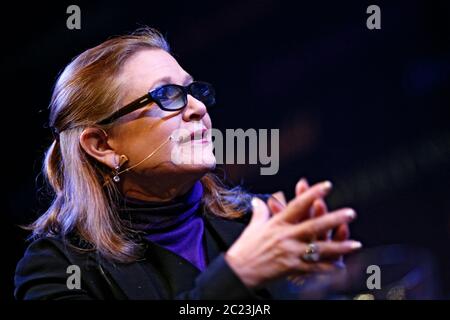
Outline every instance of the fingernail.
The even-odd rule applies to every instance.
[[[257,208],[259,205],[259,203],[257,198],[253,197],[251,201],[251,204],[253,208]]]
[[[286,206],[283,199],[284,199],[282,192],[276,192],[278,193],[274,193],[271,198],[273,198],[274,199],[276,204],[280,206],[280,208],[284,208]]]
[[[279,192],[275,192],[272,196],[275,198],[280,201],[283,199],[283,195],[282,191],[277,191]]]
[[[322,183],[321,189],[323,193],[325,193],[332,189],[332,183],[330,181],[326,181]]]
[[[350,248],[354,249],[358,249],[362,247],[362,243],[358,241],[350,241],[349,245],[350,247]]]
[[[344,213],[348,218],[353,219],[356,217],[356,214],[354,210],[353,209],[349,209],[344,212]]]

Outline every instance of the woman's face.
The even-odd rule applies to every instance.
[[[187,104],[185,108],[178,111],[165,111],[159,108],[157,104],[153,103],[124,116],[115,122],[109,132],[108,142],[118,155],[126,155],[129,160],[122,169],[132,166],[138,163],[160,147],[152,156],[125,174],[120,178],[129,184],[164,183],[163,179],[181,179],[185,177],[198,178],[215,167],[215,159],[210,135],[204,136],[199,132],[211,129],[211,120],[204,104],[188,94]],[[119,79],[125,89],[124,105],[142,96],[147,92],[165,84],[175,84],[185,86],[192,82],[192,78],[177,62],[169,53],[159,49],[139,51],[126,62]],[[171,135],[184,137],[188,137],[195,132],[193,139],[172,140],[162,145]]]

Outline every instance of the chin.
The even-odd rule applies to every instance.
[[[206,173],[215,169],[216,165],[216,160],[213,154],[212,156],[202,158],[201,161],[189,163],[182,163],[177,165],[178,167],[182,167],[184,171],[197,172],[202,173]]]
[[[188,170],[191,172],[199,173],[203,173],[204,174],[209,172],[215,169],[215,164],[213,165],[192,165],[187,168],[186,167],[186,171]]]

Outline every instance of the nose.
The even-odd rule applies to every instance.
[[[186,121],[200,120],[205,116],[207,112],[207,108],[206,107],[203,103],[192,96],[188,95],[187,99],[188,99],[186,107],[183,112],[183,120]]]

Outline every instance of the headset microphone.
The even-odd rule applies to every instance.
[[[166,144],[170,141],[180,142],[183,138],[179,136],[177,137],[171,135],[153,151],[146,157],[142,160],[134,165],[125,169],[121,171],[117,171],[115,174],[114,178],[119,176],[121,174],[131,170],[150,158],[157,152]],[[121,156],[121,161],[122,159],[126,160],[120,162],[119,167],[128,160],[128,159],[125,155]],[[120,178],[116,180],[120,180]]]

